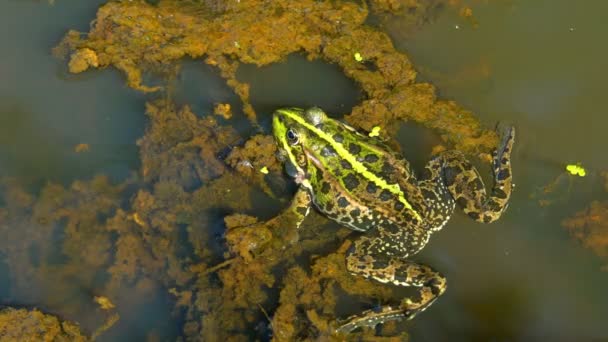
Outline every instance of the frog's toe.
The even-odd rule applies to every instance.
[[[500,165],[505,163],[505,157],[507,161],[508,160],[512,151],[512,148],[515,137],[515,127],[511,125],[504,123],[499,123],[496,128],[497,133],[499,134],[500,140],[497,150],[493,154],[495,161],[494,167],[496,171],[502,166]]]
[[[383,306],[379,308],[365,311],[360,314],[350,317],[342,321],[340,326],[336,329],[336,333],[349,333],[359,328],[364,327],[373,328],[380,324],[392,321],[397,321],[408,318],[406,314],[402,309],[389,306]]]

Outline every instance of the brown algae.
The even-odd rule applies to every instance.
[[[608,271],[608,201],[594,201],[590,203],[589,207],[578,212],[572,217],[562,221],[563,226],[565,227],[573,238],[582,244],[582,246],[590,250],[605,262],[601,269]]]
[[[287,210],[264,222],[252,215],[252,193],[257,188],[274,198],[270,181],[282,177],[282,168],[274,157],[275,143],[268,135],[254,135],[243,145],[234,128],[218,123],[217,116],[194,113],[189,106],[179,107],[167,99],[148,102],[145,110],[150,121],[145,134],[138,142],[141,162],[139,173],[117,186],[101,176],[66,187],[49,182],[36,198],[8,180],[2,183],[5,207],[0,209],[0,231],[15,247],[2,247],[19,287],[51,277],[62,285],[48,290],[57,295],[51,304],[72,314],[88,309],[67,299],[74,286],[93,286],[96,272],[107,272],[109,278],[97,291],[120,311],[125,292],[135,294],[130,303],[155,295],[155,290],[161,289],[174,299],[173,317],[183,321],[183,340],[250,340],[252,336],[272,336],[275,341],[333,339],[339,291],[385,301],[392,297],[390,289],[350,275],[345,271],[344,254],[350,243],[343,241],[351,231],[344,228],[327,228],[327,219],[314,213],[295,231],[293,215]],[[365,24],[370,11],[363,3],[332,1],[277,1],[245,0],[230,2],[161,1],[156,5],[136,0],[109,2],[100,8],[88,34],[69,31],[54,53],[69,57],[68,69],[75,74],[93,68],[115,67],[125,73],[128,86],[143,92],[159,92],[165,88],[143,84],[144,73],[171,69],[186,55],[214,66],[242,101],[242,110],[255,125],[259,118],[249,100],[249,86],[236,80],[236,71],[243,62],[260,66],[283,61],[289,54],[298,53],[338,65],[365,92],[365,99],[344,118],[355,126],[370,131],[378,125],[387,136],[394,135],[400,122],[410,120],[436,130],[448,145],[484,157],[497,143],[495,132],[483,128],[473,114],[450,101],[437,100],[433,85],[416,82],[416,71],[406,55],[396,50],[387,34]],[[58,226],[66,232],[60,248],[67,261],[59,266],[45,263],[53,248],[51,236]],[[370,8],[380,13],[404,9],[394,1],[372,1]],[[388,340],[403,340],[408,337],[389,324],[381,330]],[[40,251],[42,263],[35,263],[23,252],[32,246]],[[352,336],[366,341],[375,338],[375,331],[365,330]],[[232,108],[223,106],[214,111],[228,121]],[[213,234],[219,221],[225,225],[220,238]],[[411,6],[425,7],[422,1],[410,1]]]
[[[69,342],[73,341],[77,342],[90,340],[86,336],[82,334],[78,325],[68,321],[63,321],[52,315],[46,314],[36,309],[31,310],[23,309],[17,309],[8,307],[0,309],[0,341],[48,341]]]
[[[484,129],[470,111],[464,110],[453,102],[437,100],[433,86],[426,83],[415,83],[416,72],[406,55],[396,50],[387,34],[364,24],[369,12],[366,6],[353,2],[279,1],[246,0],[219,5],[208,2],[201,4],[177,1],[162,1],[154,6],[143,1],[111,2],[100,8],[91,30],[85,35],[71,30],[56,49],[58,55],[71,54],[70,64],[102,67],[113,66],[125,73],[128,85],[145,92],[159,91],[161,87],[143,85],[142,76],[145,70],[159,69],[186,56],[204,59],[205,63],[218,67],[221,75],[234,90],[243,102],[243,111],[254,123],[258,119],[249,101],[249,86],[236,80],[236,70],[241,62],[261,66],[282,61],[287,55],[297,52],[303,53],[310,59],[321,59],[340,66],[345,75],[356,81],[366,94],[366,98],[346,119],[352,124],[367,130],[377,125],[385,126],[394,134],[398,120],[412,120],[439,131],[443,139],[461,150],[471,152],[487,152],[497,144],[495,132]],[[362,62],[356,60],[355,53],[362,57]],[[96,58],[81,59],[94,54]]]

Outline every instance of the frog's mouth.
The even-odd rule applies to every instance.
[[[287,175],[297,180],[300,179],[304,179],[305,174],[304,170],[297,165],[294,160],[296,156],[290,155],[288,150],[283,147],[278,143],[278,149],[276,154],[276,158],[282,163],[283,163],[284,169]]]

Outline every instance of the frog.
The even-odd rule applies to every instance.
[[[433,156],[420,173],[416,174],[406,159],[384,139],[366,134],[339,120],[331,117],[318,107],[306,108],[286,107],[275,110],[272,117],[272,129],[278,151],[277,155],[288,175],[299,185],[290,209],[298,213],[295,224],[298,228],[313,207],[328,218],[358,233],[345,255],[346,269],[350,274],[386,284],[417,288],[416,294],[402,299],[399,303],[382,305],[339,321],[336,325],[335,333],[348,333],[363,327],[373,328],[388,321],[411,319],[428,308],[447,290],[446,278],[432,267],[410,260],[426,246],[431,235],[444,227],[458,205],[473,220],[489,224],[500,218],[507,208],[513,187],[511,163],[511,154],[515,138],[514,126],[503,126],[499,131],[500,141],[492,156],[493,185],[489,194],[478,171],[462,152],[455,150],[446,150]]]

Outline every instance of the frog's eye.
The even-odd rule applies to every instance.
[[[293,129],[289,129],[286,134],[286,136],[287,140],[290,145],[295,145],[299,142],[299,138],[297,134]]]

